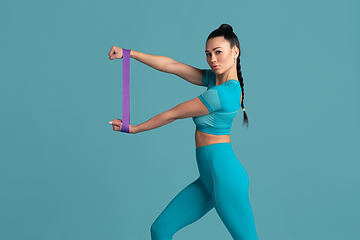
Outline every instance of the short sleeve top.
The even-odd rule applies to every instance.
[[[208,114],[196,117],[192,117],[196,127],[199,131],[211,134],[218,135],[229,135],[233,120],[237,114],[240,108],[241,87],[239,81],[234,79],[229,80],[221,85],[216,85],[216,79],[215,74],[212,70],[208,69],[203,69],[202,82],[203,86],[207,87],[207,91],[202,94],[198,96],[210,112]]]

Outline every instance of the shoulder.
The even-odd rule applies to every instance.
[[[212,88],[212,89],[216,89],[220,91],[230,91],[232,90],[237,91],[239,87],[241,90],[241,88],[240,84],[238,80],[230,79],[232,80],[229,80],[222,84],[218,85],[216,85],[216,81],[215,79],[215,84]]]
[[[215,75],[215,73],[210,69],[203,69],[203,76],[208,77],[216,76]]]
[[[220,101],[224,104],[222,105],[231,105],[236,102],[240,102],[241,93],[241,89],[239,81],[235,80],[230,80],[218,86],[215,86],[209,89],[210,90],[214,90],[216,91]]]
[[[216,77],[214,72],[210,69],[203,69],[202,72],[203,70],[202,77],[202,82],[203,86],[207,87],[209,88],[214,86],[215,84],[216,86]]]

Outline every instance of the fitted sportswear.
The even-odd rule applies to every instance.
[[[234,79],[229,80],[222,84],[216,86],[216,79],[215,74],[212,70],[204,69],[202,76],[202,82],[203,86],[207,87],[207,91],[202,94],[198,96],[199,98],[209,110],[208,114],[196,117],[192,117],[196,127],[199,131],[211,134],[218,135],[229,135],[233,120],[237,114],[239,110],[241,105],[240,101],[241,93],[241,87],[239,81]]]
[[[182,228],[198,220],[208,212],[214,208],[234,240],[258,240],[252,209],[249,200],[249,178],[244,168],[235,155],[231,143],[218,143],[207,145],[196,148],[196,156],[199,173],[199,177],[180,192],[177,195],[167,206],[151,226],[151,240],[171,240],[176,232]]]
[[[152,225],[150,230],[152,240],[172,240],[175,233],[184,227],[197,221],[212,209],[214,208],[222,221],[234,240],[259,240],[256,231],[254,218],[249,199],[249,179],[245,170],[233,151],[231,142],[222,142],[203,146],[196,148],[196,159],[199,173],[199,177],[178,193],[157,218]],[[209,89],[198,97],[209,110],[209,114],[192,118],[195,124],[197,129],[203,132],[218,135],[230,134],[230,129],[234,118],[240,108],[241,87],[237,80],[232,79],[220,85],[216,86],[216,82],[215,73],[211,70],[203,70],[202,82],[204,86]]]

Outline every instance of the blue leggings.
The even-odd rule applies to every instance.
[[[249,181],[247,173],[235,155],[232,148],[231,143],[217,143],[196,148],[196,156],[200,177],[183,189],[167,206],[151,226],[151,236],[152,240],[171,240],[174,234],[182,228],[198,220],[214,207],[222,221],[232,236],[234,240],[258,240],[253,214],[249,200],[248,192],[249,188]]]

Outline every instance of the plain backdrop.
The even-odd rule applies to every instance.
[[[122,60],[109,60],[107,54],[113,45],[156,55],[163,55],[202,69],[209,68],[204,54],[206,37],[223,23],[230,23],[241,42],[241,63],[245,86],[245,107],[250,120],[249,128],[243,127],[241,113],[234,119],[231,136],[234,151],[248,173],[250,180],[250,198],[260,240],[320,240],[359,239],[360,207],[360,129],[359,98],[360,76],[360,2],[356,0],[252,1],[223,0],[173,1],[96,1],[92,0],[22,1],[1,0],[0,6],[0,239],[9,240],[116,239],[139,240],[150,239],[150,225],[178,192],[198,177],[194,138],[195,126],[191,118],[178,120],[160,128],[134,135],[113,131],[109,121],[121,117],[122,103]],[[159,72],[131,58],[130,90],[131,94],[131,124],[138,124],[206,91],[204,87],[193,85],[176,76]],[[216,213],[213,209],[200,220],[175,234],[174,240],[232,239]]]

